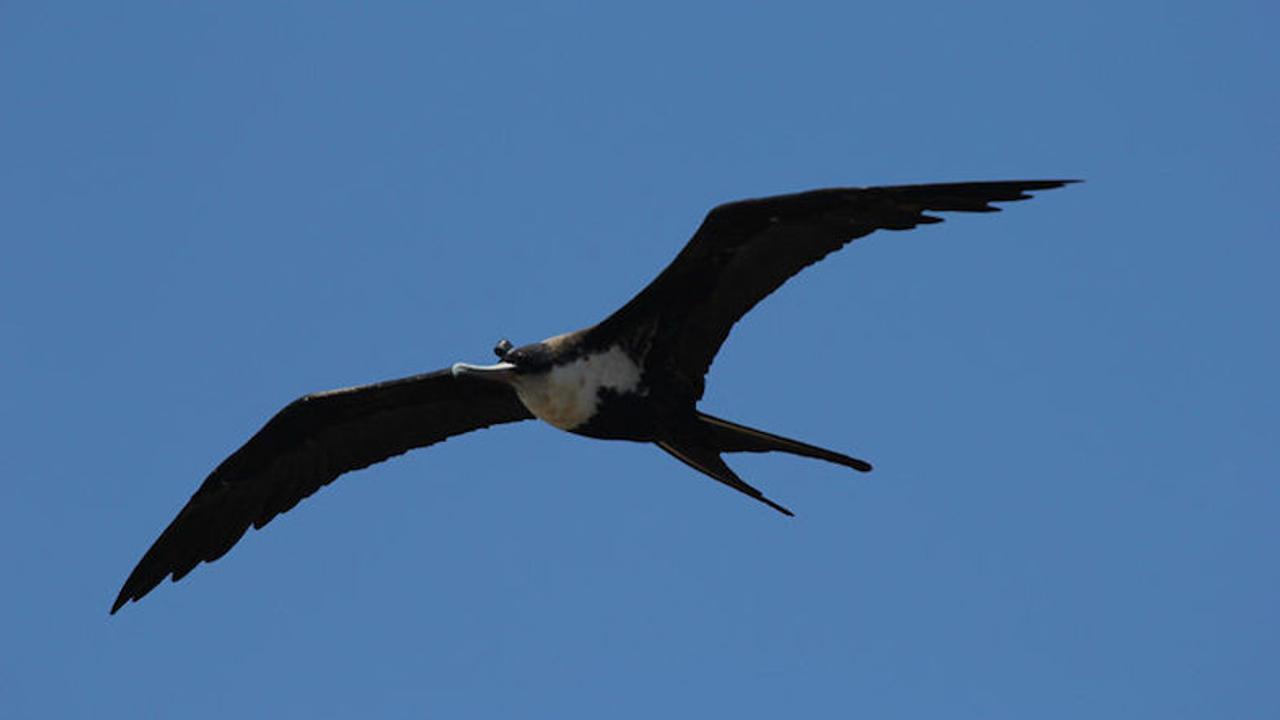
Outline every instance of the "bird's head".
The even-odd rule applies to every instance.
[[[470,375],[482,379],[504,382],[511,382],[514,377],[545,371],[551,367],[551,349],[544,343],[535,343],[515,348],[510,340],[502,339],[494,346],[493,351],[500,361],[493,365],[474,365],[466,363],[455,363],[451,369],[454,376]]]
[[[494,348],[495,354],[504,362],[513,365],[517,374],[525,374],[543,372],[549,370],[553,362],[551,346],[544,342],[537,342],[515,348],[509,340],[503,339]]]

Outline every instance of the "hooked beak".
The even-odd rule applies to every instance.
[[[509,382],[515,373],[516,365],[504,361],[491,365],[474,365],[460,362],[452,365],[451,372],[454,377],[471,376],[484,380],[499,382]]]

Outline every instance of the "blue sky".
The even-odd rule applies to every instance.
[[[150,3],[6,3],[0,14],[0,330],[6,402],[0,414],[4,653],[0,653],[0,715],[7,717],[624,717],[1135,718],[1280,716],[1280,618],[1277,342],[1277,12],[1271,3],[920,3],[530,4]],[[678,251],[707,209],[718,202],[819,186],[1074,176],[1089,181],[991,214],[859,241],[789,284],[740,323],[714,366],[703,407],[712,413],[871,459],[871,476],[793,457],[730,457],[743,476],[798,513],[790,520],[717,486],[648,446],[590,441],[530,423],[477,433],[341,479],[207,567],[109,618],[106,611],[126,573],[212,467],[295,395],[486,359],[498,337],[526,342],[593,323],[631,296]]]

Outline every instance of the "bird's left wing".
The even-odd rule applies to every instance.
[[[177,581],[202,561],[210,562],[224,555],[250,527],[260,528],[342,474],[457,435],[493,425],[533,418],[508,385],[454,376],[448,369],[391,381],[307,395],[292,402],[276,414],[248,442],[217,466],[143,557],[124,584],[110,612],[114,613],[127,602],[143,597],[170,574]]]
[[[592,330],[601,338],[623,335],[640,322],[651,322],[658,330],[651,343],[668,367],[661,368],[666,376],[680,379],[694,399],[702,397],[705,373],[733,325],[750,309],[794,275],[853,240],[879,230],[905,230],[942,220],[928,212],[992,212],[999,210],[990,203],[1028,199],[1028,192],[1062,187],[1074,180],[1022,180],[1008,181],[827,189],[727,203],[711,210],[691,240],[664,271],[628,303]]]

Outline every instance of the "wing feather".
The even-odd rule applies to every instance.
[[[508,386],[467,378],[455,378],[448,369],[396,380],[303,396],[282,409],[240,448],[216,467],[143,557],[124,584],[112,608],[113,614],[128,601],[142,598],[170,574],[177,581],[202,562],[210,562],[227,553],[251,526],[258,529],[341,475],[466,432],[533,417]]]
[[[648,363],[660,363],[656,370],[684,385],[677,389],[695,400],[703,395],[705,374],[732,327],[749,310],[799,272],[852,241],[878,230],[903,230],[943,221],[927,212],[996,212],[991,203],[1027,199],[1029,191],[1058,188],[1075,180],[1032,180],[827,189],[734,202],[715,207],[680,253],[644,290],[593,330],[601,337],[617,337],[642,323],[654,331]]]

